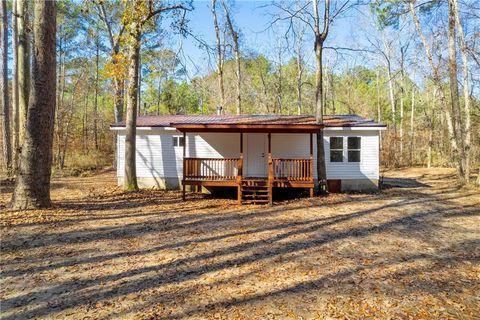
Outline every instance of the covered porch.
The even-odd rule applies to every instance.
[[[309,189],[310,196],[313,196],[314,186],[314,152],[313,135],[322,130],[322,126],[315,124],[261,124],[257,123],[241,124],[213,124],[181,123],[172,125],[183,134],[183,172],[182,185],[183,199],[186,200],[186,186],[215,187],[237,187],[237,199],[239,204],[272,204],[273,188],[302,188]],[[238,157],[213,158],[187,157],[187,149],[189,145],[189,134],[199,134],[208,132],[220,134],[225,133],[234,133],[238,140],[234,142],[239,144]],[[274,134],[303,135],[308,137],[308,151],[303,154],[297,154],[293,157],[275,157],[272,151],[272,138]]]

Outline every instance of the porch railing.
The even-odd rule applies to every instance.
[[[312,159],[288,159],[274,158],[272,161],[273,180],[304,181],[313,181],[313,163]]]
[[[184,158],[184,172],[185,180],[215,180],[219,181],[224,180],[235,180],[241,171],[239,173],[239,168],[241,168],[241,163],[240,158]]]

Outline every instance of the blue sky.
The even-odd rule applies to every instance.
[[[273,49],[278,41],[278,37],[283,35],[286,27],[286,23],[278,23],[269,29],[275,9],[269,1],[240,1],[236,0],[231,13],[235,24],[241,31],[241,48],[244,53],[261,53],[273,59]],[[183,48],[183,59],[188,68],[189,77],[205,73],[214,67],[214,56],[209,60],[204,48],[199,48],[198,42],[192,36],[181,40],[177,39],[173,47],[178,47],[181,41]],[[197,36],[211,45],[215,45],[215,36],[210,1],[193,1],[194,10],[188,13],[190,30]],[[348,16],[336,20],[332,28],[326,43],[327,46],[337,46],[350,47],[355,34],[358,30],[358,18],[363,15],[356,11],[351,11]],[[307,30],[308,37],[304,46],[307,62],[312,63],[313,55],[313,43],[311,30]],[[348,58],[353,62],[364,59],[358,54],[349,53]],[[335,60],[333,52],[330,52],[330,59]],[[220,4],[217,13],[222,14]],[[329,59],[328,52],[326,59]],[[352,25],[353,21],[357,22]]]

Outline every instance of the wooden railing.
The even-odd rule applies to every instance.
[[[274,158],[272,161],[273,180],[304,181],[313,181],[313,163],[312,159],[286,159]]]
[[[238,174],[241,174],[241,158],[184,158],[184,174],[185,180],[236,180]]]

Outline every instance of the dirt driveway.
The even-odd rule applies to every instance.
[[[137,318],[142,319],[329,319],[333,318],[456,319],[480,319],[480,197],[477,190],[457,190],[453,181],[453,171],[446,169],[409,169],[387,173],[389,183],[396,186],[377,194],[346,194],[276,203],[273,207],[236,206],[235,200],[195,199],[182,203],[179,193],[147,190],[136,194],[125,194],[115,187],[113,172],[88,178],[55,179],[52,193],[55,209],[21,213],[9,212],[4,206],[10,195],[0,195],[1,208],[0,305],[2,319],[46,318],[93,319]]]

